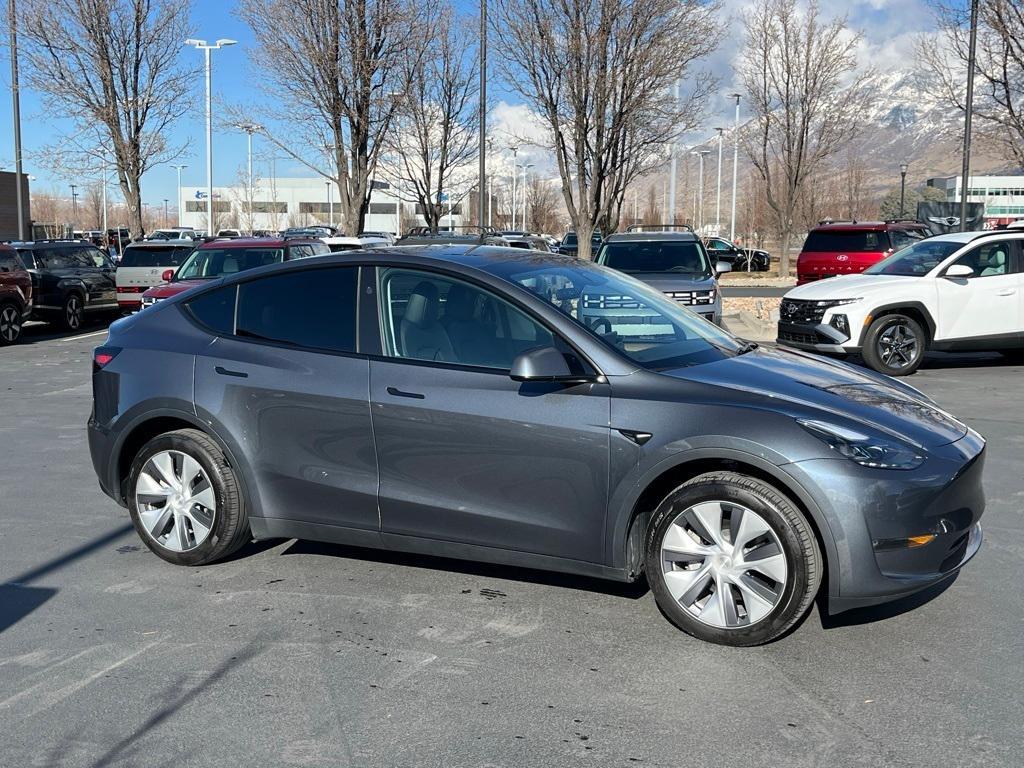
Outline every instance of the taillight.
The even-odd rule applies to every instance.
[[[94,372],[101,370],[107,365],[116,357],[120,350],[119,348],[104,346],[94,348],[93,367]]]

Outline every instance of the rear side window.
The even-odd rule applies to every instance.
[[[35,251],[36,261],[40,269],[64,269],[84,266],[84,262],[76,259],[76,254],[69,250],[45,249]]]
[[[170,268],[180,266],[188,255],[192,252],[193,248],[189,246],[170,248],[156,248],[141,246],[130,247],[125,249],[120,263],[121,267],[165,267]]]
[[[846,253],[867,252],[879,252],[888,250],[890,246],[888,235],[885,231],[856,230],[849,231],[819,230],[810,232],[805,242],[803,252],[842,252]]]
[[[17,251],[20,258],[26,269],[32,269],[36,268],[32,251],[27,249],[22,249]]]
[[[232,285],[203,294],[187,303],[188,310],[201,324],[214,331],[221,334],[231,334],[234,330],[235,307],[237,287]]]
[[[0,271],[9,272],[14,271],[20,268],[20,264],[13,250],[4,249],[0,249]]]
[[[358,266],[309,269],[279,274],[240,284],[236,335],[243,337],[289,344],[301,347],[338,352],[356,352],[356,311]]]

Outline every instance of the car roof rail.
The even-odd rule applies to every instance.
[[[885,222],[887,224],[908,223],[925,224],[915,217],[897,217],[899,218],[886,219]]]
[[[663,224],[638,224],[630,225],[625,232],[645,232],[643,231],[658,232],[673,231],[680,228],[682,231],[695,232],[691,225],[683,223],[665,223]]]
[[[859,221],[855,219],[849,219],[845,220],[841,219],[836,219],[826,218],[818,221],[818,225],[821,226],[835,224],[854,224],[865,223]]]

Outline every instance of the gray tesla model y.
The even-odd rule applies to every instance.
[[[88,424],[92,459],[103,490],[128,510],[142,540],[165,561],[191,567],[220,559],[252,538],[299,537],[634,581],[644,575],[669,620],[699,638],[735,646],[773,640],[801,621],[824,580],[830,612],[891,600],[949,578],[981,547],[983,438],[910,386],[843,363],[739,340],[652,288],[616,271],[560,256],[488,246],[423,247],[318,257],[260,268],[211,281],[115,323],[93,359],[94,408]]]

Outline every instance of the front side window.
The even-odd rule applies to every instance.
[[[890,256],[864,270],[864,274],[892,275],[897,276],[922,276],[928,274],[947,258],[964,245],[962,242],[931,239],[924,239],[894,253]]]
[[[707,277],[711,275],[711,269],[703,247],[695,241],[662,241],[658,242],[630,241],[606,242],[598,255],[597,263],[628,273],[649,273],[668,272]]]
[[[487,271],[529,291],[551,304],[592,335],[643,367],[653,370],[666,370],[720,360],[743,353],[748,347],[730,334],[666,297],[662,293],[627,275],[593,264],[544,262],[533,264],[525,257],[520,259],[512,258],[486,265]]]
[[[284,248],[250,247],[235,247],[233,248],[209,248],[195,250],[174,276],[176,280],[216,278],[259,267],[284,261]]]
[[[973,277],[984,277],[1005,275],[1009,273],[1010,251],[1011,241],[1004,240],[982,245],[973,249],[956,260],[955,264],[968,266],[973,270]]]
[[[527,350],[539,347],[562,345],[551,332],[523,311],[488,291],[466,282],[433,273],[406,269],[390,268],[381,270],[379,275],[382,328],[385,354],[392,357],[504,370],[509,370],[517,356]]]
[[[358,266],[347,266],[286,272],[239,284],[236,333],[240,337],[282,343],[313,349],[337,352],[356,352],[356,331]]]
[[[914,230],[893,230],[890,234],[893,249],[897,251],[914,243],[922,239],[923,235],[919,232]]]

